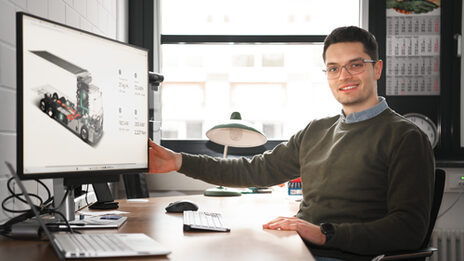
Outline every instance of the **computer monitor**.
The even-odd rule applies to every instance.
[[[85,184],[109,181],[120,174],[126,174],[146,172],[148,168],[148,50],[140,48],[28,14],[19,12],[17,17],[17,173],[21,179],[64,178],[66,184]]]

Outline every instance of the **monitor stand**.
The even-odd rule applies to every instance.
[[[53,179],[53,183],[54,197],[56,204],[61,203],[65,195],[67,190],[69,191],[61,207],[56,210],[61,212],[71,224],[73,228],[117,228],[121,226],[127,219],[127,217],[118,217],[117,215],[113,215],[109,218],[105,216],[105,218],[95,217],[96,216],[83,217],[83,219],[76,219],[75,210],[76,212],[74,197],[75,199],[74,190],[75,186],[67,185],[65,180],[61,178],[62,179]],[[101,183],[96,183],[92,184],[98,201],[88,207],[91,209],[104,209],[106,210],[118,208],[118,202],[114,202],[111,192],[107,183],[103,182]],[[58,215],[56,215],[55,220],[50,222],[63,223],[62,218]],[[67,228],[64,225],[63,228]]]
[[[107,183],[94,183],[92,185],[98,201],[89,206],[89,209],[103,210],[107,210],[116,209],[120,206],[118,206],[119,203],[114,201],[112,194]]]
[[[71,186],[66,186],[63,178],[53,179],[53,193],[55,206],[56,210],[62,213],[68,221],[73,221],[75,218],[75,204],[74,199],[75,199],[73,187]],[[57,205],[61,203],[65,195],[66,197],[62,205],[57,209]],[[61,219],[61,217],[57,216],[57,219]],[[66,191],[68,191],[67,195],[66,195]]]

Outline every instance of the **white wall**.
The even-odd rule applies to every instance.
[[[8,161],[16,165],[16,55],[15,15],[16,11],[22,11],[78,28],[111,38],[127,42],[128,29],[127,0],[0,0],[0,202],[8,195],[6,187],[6,182],[10,175],[3,161]],[[36,183],[32,181],[27,184],[29,192],[42,194],[45,192],[37,189]],[[0,224],[9,218],[9,214],[0,209]],[[51,184],[50,180],[47,184]]]

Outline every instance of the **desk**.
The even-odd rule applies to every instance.
[[[304,243],[296,232],[288,231],[263,230],[261,225],[279,216],[290,216],[295,214],[298,209],[298,204],[293,199],[276,194],[255,194],[238,197],[206,197],[201,195],[168,197],[150,198],[148,202],[129,202],[120,199],[120,210],[129,212],[127,222],[118,230],[103,230],[108,233],[145,233],[173,251],[169,256],[133,258],[135,260],[239,260],[303,260],[307,261],[314,260]],[[198,204],[201,211],[217,212],[222,213],[224,221],[228,223],[232,231],[228,233],[214,232],[183,232],[183,214],[165,213],[164,208],[170,203],[182,199],[188,199]],[[0,239],[0,260],[58,260],[55,254],[48,242],[24,241],[5,239]],[[102,230],[84,230],[85,233],[101,232]],[[126,258],[118,260],[129,260]]]

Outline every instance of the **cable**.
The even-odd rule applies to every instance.
[[[27,205],[27,201],[22,198],[23,193],[15,193],[12,188],[11,184],[14,179],[15,178],[10,178],[7,183],[7,188],[11,195],[5,198],[2,202],[2,207],[5,211],[13,213],[23,213],[29,211],[27,210],[15,210],[8,208],[5,204],[13,198],[15,198]],[[28,193],[28,195],[39,200],[40,204],[39,205],[41,209],[49,208],[54,200],[54,196],[52,196],[50,191],[48,187],[41,181],[36,179],[36,180],[39,184],[43,186],[47,193],[48,197],[45,201],[38,195],[32,193]],[[55,210],[61,208],[65,201],[69,193],[69,189],[67,189],[65,194],[58,206],[54,208]]]
[[[40,215],[45,214],[54,214],[60,216],[65,223],[68,229],[72,233],[77,233],[77,231],[74,231],[66,218],[61,212],[57,211],[57,209],[61,208],[65,201],[69,193],[72,188],[67,188],[64,196],[59,204],[56,208],[50,208],[54,200],[54,198],[51,193],[47,186],[40,180],[36,180],[38,184],[42,185],[45,189],[47,193],[48,197],[45,201],[38,195],[31,193],[26,193],[31,197],[35,198],[39,201],[39,205],[33,205],[30,209],[17,210],[11,209],[6,206],[7,202],[12,199],[17,199],[21,202],[25,204],[29,205],[27,201],[21,197],[25,195],[22,193],[15,193],[12,187],[12,182],[14,179],[12,176],[7,182],[7,188],[11,195],[2,200],[2,206],[3,210],[8,212],[15,213],[22,213],[17,216],[12,218],[3,224],[0,225],[0,235],[4,236],[9,237],[8,233],[11,231],[11,227],[15,224],[32,218],[35,216],[34,212],[32,208],[36,208]],[[59,224],[48,224],[47,226],[57,225],[59,228]]]
[[[14,198],[16,198],[23,202],[25,201],[20,198],[23,194],[14,194],[6,197],[2,202],[2,206],[3,210],[4,210],[11,213],[24,213],[30,210],[26,209],[20,210],[17,210],[11,209],[5,206],[6,202],[11,199]],[[42,200],[38,195],[32,194],[29,193],[28,195],[32,197],[37,198],[40,202],[41,206],[42,204]],[[27,205],[27,202],[26,203]]]
[[[12,238],[9,234],[13,225],[24,221],[33,217],[34,217],[34,213],[31,208],[24,213],[15,217],[12,218],[0,226],[0,235],[7,237]]]
[[[53,198],[49,189],[41,180],[37,179],[35,179],[35,181],[42,185],[45,189],[48,195],[48,199],[52,199]]]
[[[75,232],[72,228],[70,224],[64,215],[60,212],[54,209],[47,209],[43,211],[48,214],[56,214],[60,216],[65,223],[70,233],[75,233]],[[59,224],[53,224],[53,223],[49,225],[58,225],[59,227]]]
[[[456,199],[449,207],[442,212],[443,213],[438,214],[437,219],[441,217],[447,213],[447,212],[453,208],[451,207],[455,207],[453,206],[458,202],[462,195],[463,194],[462,191],[460,191],[457,198]]]
[[[22,193],[15,193],[12,188],[11,186],[11,182],[15,179],[14,178],[10,178],[7,183],[7,188],[11,195],[9,198],[16,198],[22,202],[26,204],[27,204],[27,201],[21,198]],[[43,202],[43,200],[37,195],[31,193],[27,194],[29,195],[38,199],[39,199],[41,205]],[[18,212],[12,211],[9,212],[13,212],[17,213]],[[22,212],[24,212],[23,210]]]
[[[85,197],[86,205],[89,206],[88,198],[87,198],[89,186],[89,184],[86,184],[86,188]]]
[[[14,179],[12,176],[7,182],[7,188],[11,195],[7,196],[2,202],[2,206],[3,210],[4,210],[11,213],[24,213],[28,211],[27,209],[23,210],[16,210],[8,208],[5,204],[10,200],[13,198],[15,198],[25,204],[28,204],[26,200],[24,200],[21,196],[24,194],[20,193],[15,193],[13,189],[11,184]],[[29,196],[35,198],[41,203],[39,205],[41,209],[49,206],[46,205],[53,200],[53,198],[50,191],[46,185],[41,181],[36,179],[36,183],[37,182],[44,187],[47,193],[48,197],[45,201],[38,195],[32,193],[28,193]]]
[[[34,215],[32,209],[31,209],[26,212],[22,214],[12,218],[6,222],[4,224],[0,225],[0,229],[5,230],[9,230],[11,227],[11,225],[21,222],[33,217]]]

